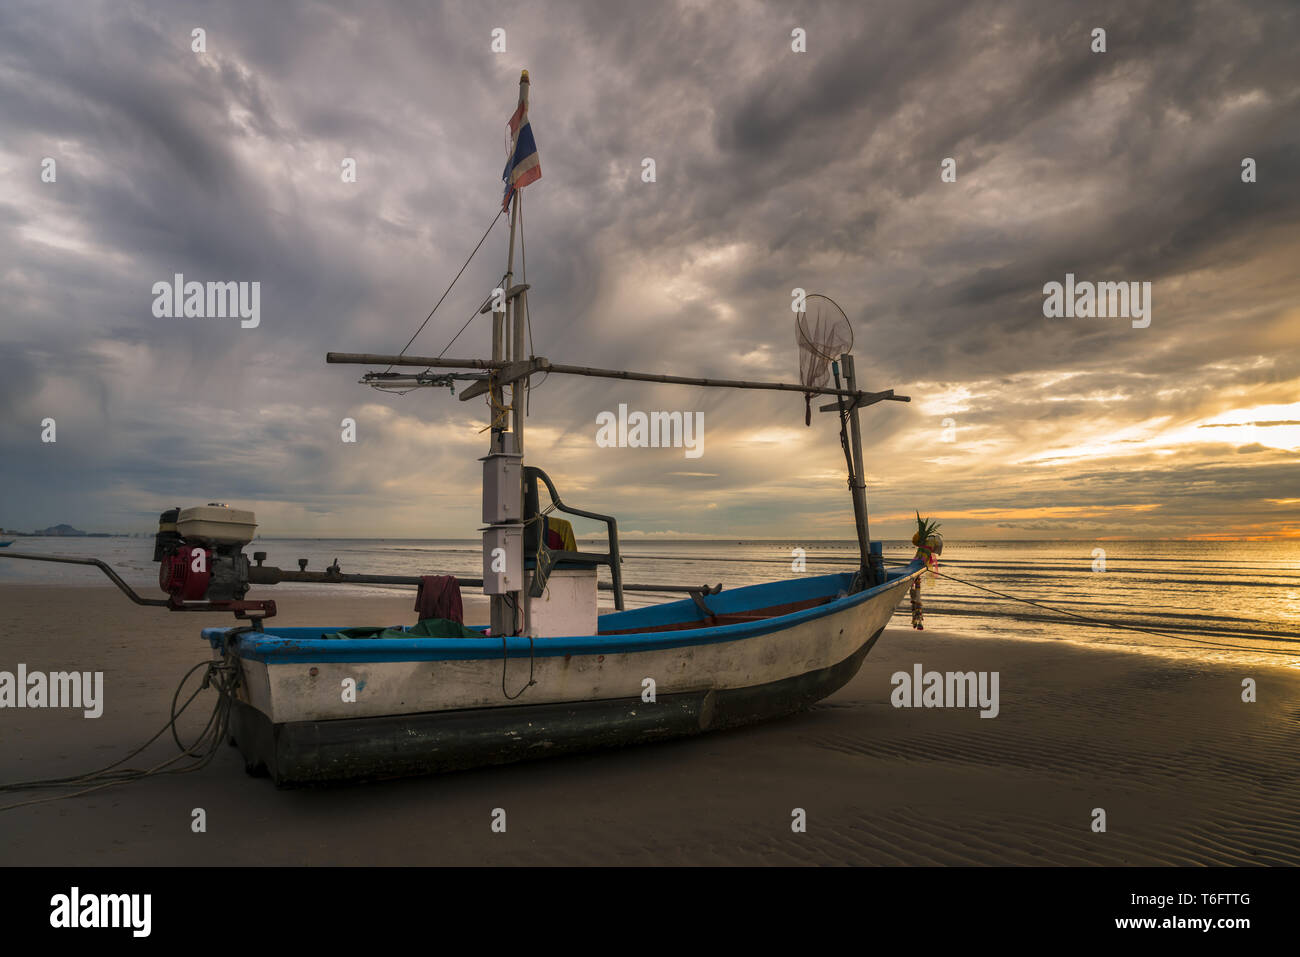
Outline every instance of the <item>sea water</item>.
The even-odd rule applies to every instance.
[[[921,591],[927,629],[972,637],[994,636],[1101,643],[1216,658],[1235,658],[1234,649],[1291,652],[1295,657],[1275,655],[1260,660],[1300,664],[1300,542],[947,541],[939,570],[975,585],[1049,606],[1035,607],[943,578],[924,581]],[[625,583],[738,586],[853,569],[858,558],[855,541],[712,540],[623,540]],[[267,551],[267,564],[296,570],[298,558],[308,559],[308,570],[323,570],[337,558],[344,573],[481,576],[481,545],[476,540],[322,539],[259,539],[245,551]],[[158,595],[152,538],[18,538],[11,550],[94,557],[106,561],[145,596]],[[0,560],[0,583],[109,584],[94,567]],[[260,591],[264,595],[275,591],[392,594],[390,587],[287,584]],[[885,540],[885,562],[905,562],[915,551],[909,543]],[[1065,612],[1164,633],[1165,637],[1114,628],[1069,617]],[[668,600],[680,595],[628,593],[628,607]],[[908,627],[911,605],[904,597],[891,624]],[[579,549],[601,551],[604,541],[579,538]],[[602,605],[612,604],[612,594],[601,592]]]

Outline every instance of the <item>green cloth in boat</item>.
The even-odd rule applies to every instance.
[[[363,627],[344,629],[338,632],[323,634],[323,639],[370,639],[443,638],[484,638],[483,632],[473,630],[449,619],[431,618],[422,620],[408,630],[397,627]]]

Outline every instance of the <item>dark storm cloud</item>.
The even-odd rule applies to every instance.
[[[0,360],[2,524],[143,528],[149,512],[187,497],[257,500],[287,532],[470,533],[482,406],[437,395],[373,396],[354,383],[356,369],[324,366],[324,351],[397,351],[488,223],[498,196],[502,133],[520,67],[530,68],[543,181],[524,192],[536,351],[559,361],[790,380],[797,373],[789,306],[793,287],[833,294],[854,321],[860,368],[869,385],[913,393],[917,401],[869,411],[875,509],[904,513],[923,500],[951,510],[1160,505],[1155,522],[1196,534],[1239,513],[1247,523],[1295,522],[1295,507],[1266,504],[1294,490],[1294,442],[1240,436],[1163,454],[1145,428],[1194,428],[1230,409],[1292,404],[1300,375],[1294,270],[1300,160],[1297,12],[1291,3],[913,4],[614,4],[588,3],[5,4],[0,17]],[[845,510],[831,425],[803,432],[798,399],[550,378],[533,394],[534,453],[636,531],[704,534],[839,528]],[[595,415],[618,406],[705,411],[707,457],[594,449]],[[1042,317],[1042,285],[1071,273],[1086,279],[1153,282],[1153,326]],[[261,281],[263,324],[153,318],[151,286],[179,271],[188,279]],[[411,352],[436,355],[502,274],[502,224]],[[1085,519],[970,520],[972,527],[1126,529],[1131,520],[1092,515]],[[1111,465],[1089,470],[1072,448],[1104,446]],[[451,354],[482,353],[485,331],[474,324]],[[59,444],[41,447],[39,422],[58,418]],[[343,417],[358,419],[358,445],[338,441]],[[945,414],[960,423],[957,443],[936,439]],[[57,184],[38,181],[43,156],[58,159]],[[488,51],[492,28],[507,29],[507,54]],[[1242,157],[1258,161],[1259,183],[1241,183]],[[340,182],[342,157],[357,158],[358,182]],[[957,159],[958,182],[939,182],[942,158]],[[789,50],[793,27],[807,30],[808,53]],[[1095,26],[1107,28],[1107,53],[1088,49]],[[192,28],[207,30],[207,53],[190,52]],[[657,183],[641,182],[642,158],[656,159]]]

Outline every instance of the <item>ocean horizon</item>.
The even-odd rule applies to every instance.
[[[1249,658],[1284,665],[1300,654],[1300,541],[1117,541],[1060,539],[947,541],[939,570],[970,585],[948,578],[926,579],[921,592],[927,624],[954,634],[1079,642],[1217,660]],[[629,583],[742,586],[801,575],[853,570],[858,559],[855,540],[623,538],[624,580]],[[267,551],[267,564],[292,569],[305,557],[310,570],[322,570],[337,558],[344,572],[401,575],[445,574],[478,578],[482,571],[478,539],[318,538],[261,538],[246,551]],[[157,593],[157,570],[148,538],[122,536],[102,538],[29,538],[21,549],[44,554],[77,554],[104,560],[145,596]],[[0,561],[0,583],[43,585],[110,585],[94,568],[33,562]],[[283,584],[261,593],[386,594],[406,586]],[[908,541],[883,539],[886,563],[907,561],[914,550]],[[629,608],[670,599],[671,594],[628,594]],[[908,627],[911,605],[903,600],[892,621],[893,627]],[[579,536],[580,545],[600,544],[602,539]],[[612,606],[611,593],[600,593],[601,607]],[[1104,620],[1127,628],[1113,627],[1073,616]],[[480,597],[475,589],[464,590],[467,601]],[[1037,602],[1041,608],[1005,596]]]

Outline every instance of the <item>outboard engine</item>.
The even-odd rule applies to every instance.
[[[170,509],[161,513],[155,541],[154,561],[160,562],[159,585],[174,601],[207,601],[222,602],[242,600],[249,588],[249,562],[241,549],[253,540],[256,524],[253,511],[234,509],[219,502],[203,506]]]

